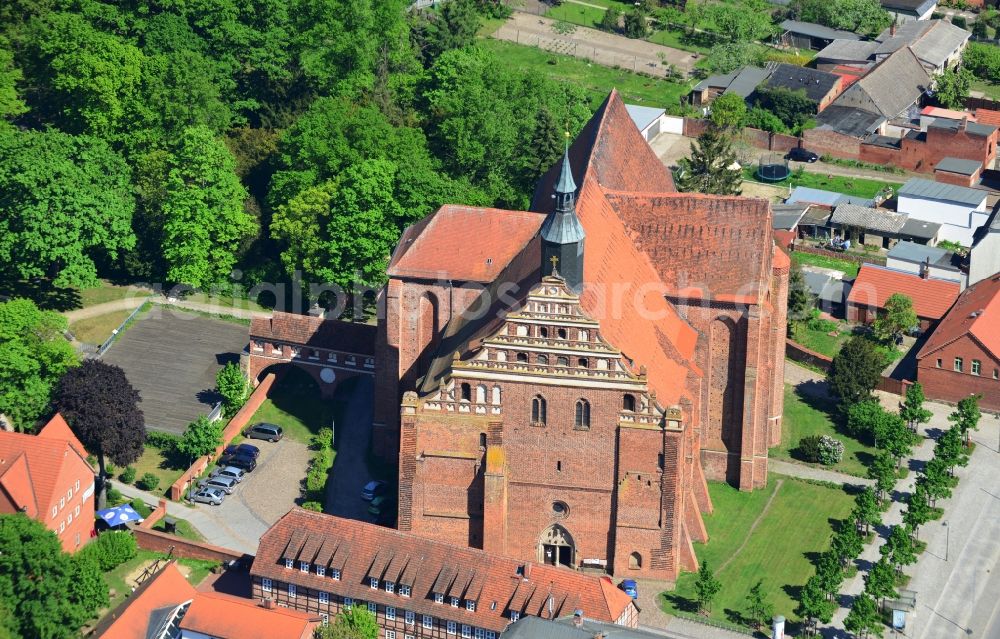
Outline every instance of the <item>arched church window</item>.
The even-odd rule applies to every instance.
[[[548,328],[546,327],[539,327],[538,329],[538,333],[539,337],[544,338],[548,338]]]
[[[532,399],[531,418],[532,424],[544,426],[546,423],[546,417],[547,409],[546,400],[541,395],[537,395]]]
[[[471,401],[471,385],[467,383],[462,383],[460,386],[460,397],[461,401]]]
[[[590,405],[588,401],[583,399],[579,399],[576,404],[575,421],[575,427],[579,429],[590,429]]]
[[[486,396],[487,390],[484,385],[478,385],[476,388],[476,402],[480,404],[485,404],[486,400]]]
[[[492,405],[501,405],[501,390],[499,386],[494,386],[492,389]]]
[[[578,362],[577,363],[578,367],[583,368],[589,368],[589,363],[587,358],[578,358]]]
[[[528,356],[527,354],[522,352],[518,352],[516,356],[516,360],[517,362],[526,363],[528,362]]]
[[[515,330],[517,336],[528,336],[528,327],[524,325],[518,325]]]
[[[567,337],[567,333],[566,329],[560,327],[557,331],[558,338],[561,339],[566,339]]]
[[[634,395],[629,394],[625,394],[623,398],[623,410],[631,412],[634,412],[636,404]]]
[[[542,354],[537,356],[537,363],[540,365],[547,365],[549,364],[549,360],[547,355]]]
[[[480,448],[485,449],[487,446],[487,434],[485,433],[480,433],[479,438],[479,444]]]
[[[585,330],[580,330],[579,333],[579,341],[583,341],[584,342],[589,341],[589,332]]]
[[[561,357],[558,357],[556,362],[557,366],[561,366],[568,367],[569,365],[569,361],[568,357],[563,356],[559,356]]]

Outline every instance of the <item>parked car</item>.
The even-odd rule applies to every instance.
[[[619,588],[627,594],[633,599],[637,599],[638,597],[637,584],[635,580],[631,579],[625,579],[619,584]]]
[[[251,439],[261,439],[272,442],[277,442],[282,438],[283,432],[281,427],[270,423],[260,423],[252,426],[243,432],[244,436]]]
[[[819,158],[817,154],[800,147],[797,147],[790,150],[787,156],[790,160],[802,162],[812,163],[816,162]]]
[[[236,454],[229,456],[223,455],[220,459],[220,464],[223,464],[241,469],[247,472],[252,472],[256,467],[256,459],[252,457],[238,454]]]
[[[232,466],[218,466],[211,472],[210,477],[215,477],[219,476],[232,478],[238,483],[242,481],[246,474],[246,473],[243,469]]]
[[[245,443],[242,443],[237,445],[230,445],[225,448],[223,452],[223,456],[230,455],[235,455],[237,454],[251,457],[255,459],[259,456],[260,452],[259,448],[253,445]]]
[[[212,505],[221,505],[225,498],[225,494],[222,490],[212,487],[206,486],[199,489],[192,497],[192,501],[199,503],[204,503]]]
[[[372,501],[376,496],[383,495],[387,487],[386,482],[379,480],[374,480],[367,483],[364,487],[361,496],[362,499],[366,501]]]
[[[230,477],[226,477],[219,475],[203,480],[199,483],[199,487],[209,487],[218,489],[223,491],[227,494],[232,494],[236,487],[238,482]]]

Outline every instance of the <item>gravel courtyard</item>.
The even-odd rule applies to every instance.
[[[228,361],[237,361],[248,340],[248,326],[239,323],[210,318],[154,304],[150,311],[139,318],[103,356],[103,361],[123,368],[130,382],[140,392],[147,429],[179,434],[200,415],[207,414],[218,399],[214,392],[216,372]]]

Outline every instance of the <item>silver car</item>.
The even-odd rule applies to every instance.
[[[227,494],[232,494],[238,483],[234,478],[219,475],[203,480],[199,483],[199,488],[209,487],[221,490]]]
[[[210,477],[219,477],[219,476],[232,478],[238,483],[242,481],[246,474],[245,470],[232,466],[227,466],[223,467],[217,467],[211,472]]]
[[[221,490],[216,488],[206,486],[199,489],[192,497],[192,501],[199,503],[204,503],[214,505],[221,505],[225,497],[225,493]]]

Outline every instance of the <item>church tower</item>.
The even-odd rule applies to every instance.
[[[542,249],[542,273],[549,273],[557,270],[565,280],[569,288],[575,292],[579,292],[583,282],[583,257],[585,233],[576,213],[575,196],[577,188],[572,175],[567,146],[563,158],[561,172],[555,188],[556,205],[541,227]]]

